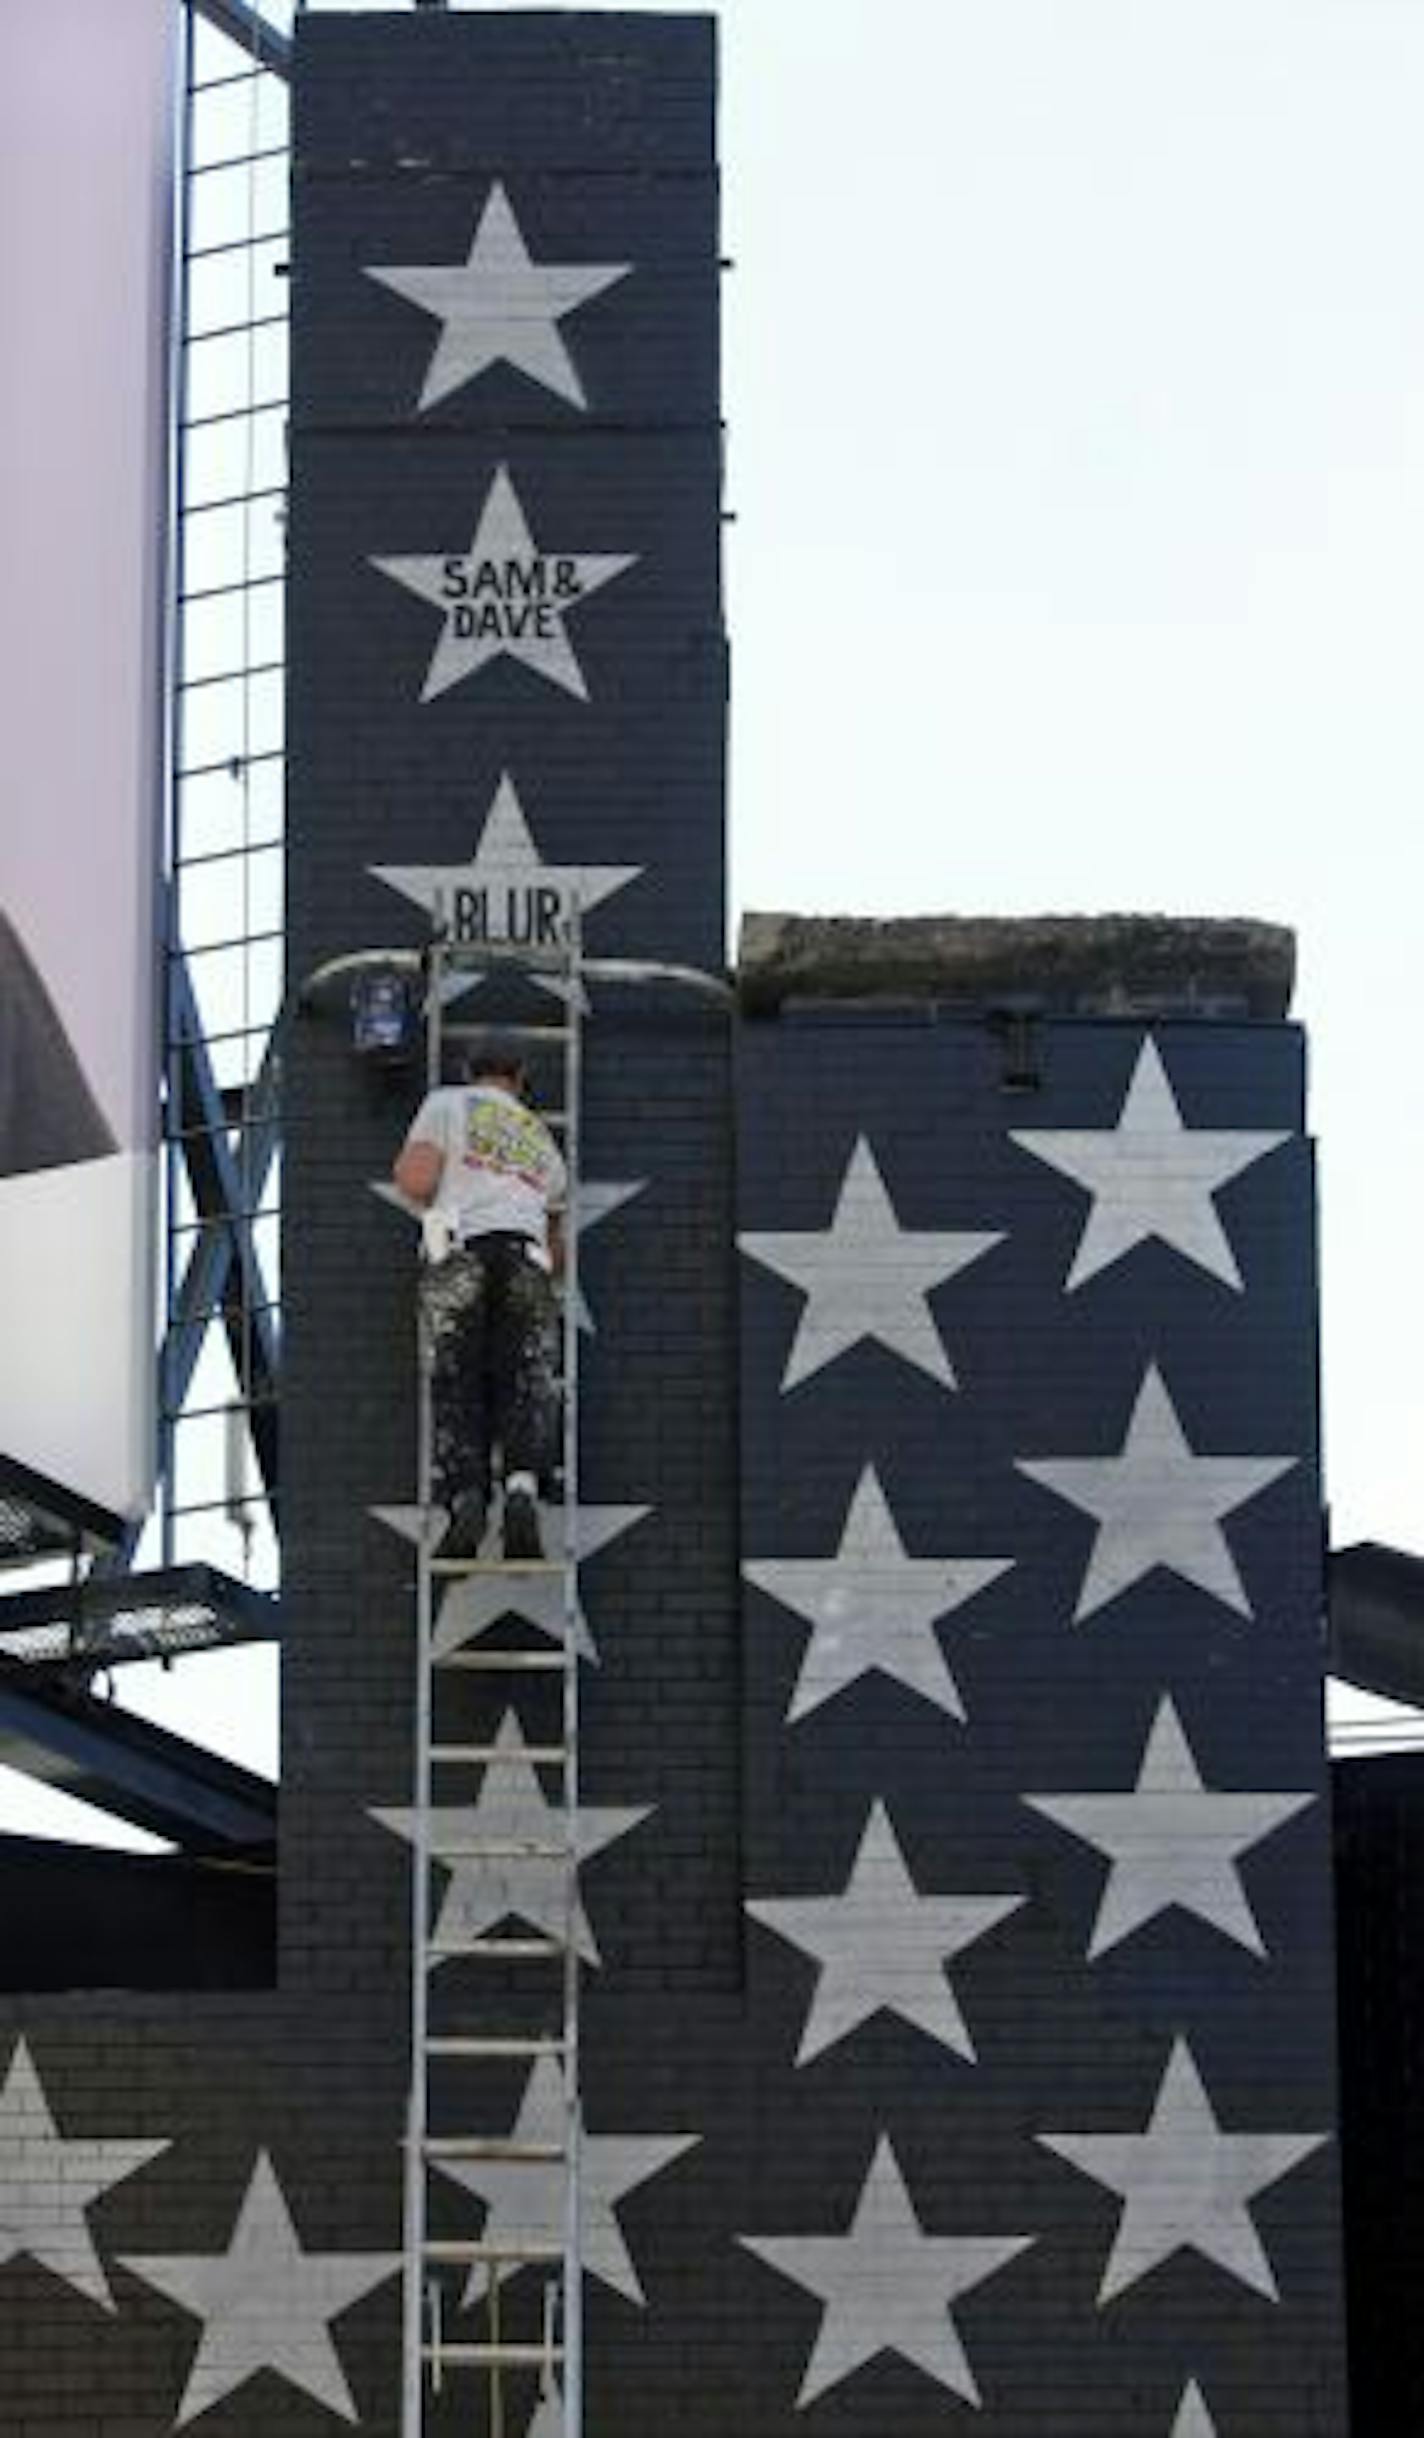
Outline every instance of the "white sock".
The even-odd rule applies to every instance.
[[[506,1495],[525,1495],[533,1499],[536,1495],[537,1486],[535,1476],[530,1472],[518,1471],[506,1475],[504,1486]]]

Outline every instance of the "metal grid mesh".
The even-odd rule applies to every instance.
[[[151,1658],[170,1660],[195,1652],[272,1639],[276,1624],[275,1602],[231,1580],[209,1565],[193,1565],[130,1577],[91,1578],[0,1599],[0,1661],[39,1669],[57,1665],[88,1672]]]
[[[282,997],[283,615],[286,462],[288,93],[285,82],[242,41],[189,7],[184,127],[183,234],[178,381],[178,597],[173,728],[165,1159],[167,1238],[161,1553],[167,1563],[210,1557],[264,1585],[275,1582],[278,1557],[268,1495],[275,1427],[279,1180],[270,1060]]]

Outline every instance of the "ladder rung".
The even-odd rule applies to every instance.
[[[541,1024],[536,1022],[501,1023],[495,1028],[501,1038],[514,1037],[523,1040],[557,1042],[572,1038],[573,1027]],[[490,1024],[462,1023],[441,1023],[441,1036],[444,1041],[488,1041]]]
[[[440,1668],[486,1673],[550,1673],[563,1670],[566,1664],[563,1651],[523,1651],[507,1650],[476,1652],[457,1650],[439,1657],[432,1663]]]
[[[428,2136],[422,2140],[420,2147],[424,2156],[431,2159],[473,2160],[534,2165],[561,2162],[568,2154],[561,2143],[528,2143],[515,2140],[511,2137],[463,2136]]]
[[[425,2043],[427,2058],[516,2059],[565,2056],[566,2044],[562,2038],[551,2036],[507,2037],[446,2034],[429,2037]]]
[[[553,2241],[540,2242],[532,2239],[526,2242],[491,2245],[465,2240],[431,2239],[422,2244],[423,2258],[437,2265],[473,2265],[533,2261],[557,2262],[563,2259],[563,2246]]]
[[[542,1559],[441,1559],[432,1557],[429,1562],[431,1574],[443,1578],[461,1578],[493,1576],[522,1579],[533,1577],[562,1576],[567,1570],[566,1561]]]
[[[434,1854],[440,1862],[491,1860],[542,1859],[575,1862],[579,1859],[573,1845],[567,1841],[561,1843],[534,1839],[498,1838],[463,1844],[453,1844],[441,1840]]]
[[[453,2369],[503,2366],[536,2368],[563,2361],[563,2346],[552,2342],[548,2344],[498,2344],[462,2343],[434,2346],[422,2345],[422,2359],[434,2367]]]
[[[563,1955],[563,1943],[555,1939],[534,1937],[494,1937],[466,1941],[430,1938],[425,1944],[426,1956],[435,1958],[464,1957],[499,1960],[510,1960]]]
[[[455,1765],[463,1763],[487,1765],[515,1765],[529,1763],[536,1765],[554,1765],[568,1759],[568,1748],[562,1745],[537,1746],[533,1745],[509,1746],[437,1744],[430,1747],[429,1757],[432,1765]]]

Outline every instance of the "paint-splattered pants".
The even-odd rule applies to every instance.
[[[524,1470],[541,1477],[553,1468],[558,1436],[557,1333],[555,1300],[548,1275],[531,1258],[526,1238],[511,1234],[488,1234],[452,1251],[442,1262],[422,1269],[419,1294],[421,1328],[431,1385],[433,1417],[432,1497],[448,1507],[466,1493],[490,1494],[492,1452],[500,1449],[504,1475]]]

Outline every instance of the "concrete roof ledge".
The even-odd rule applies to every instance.
[[[1018,1006],[1056,1014],[1280,1020],[1289,1010],[1295,967],[1295,937],[1288,927],[1249,918],[1116,914],[1006,918],[944,915],[885,918],[748,912],[742,921],[737,977],[741,1005],[747,1015],[775,1015],[787,1002],[931,1002],[958,1013]]]

